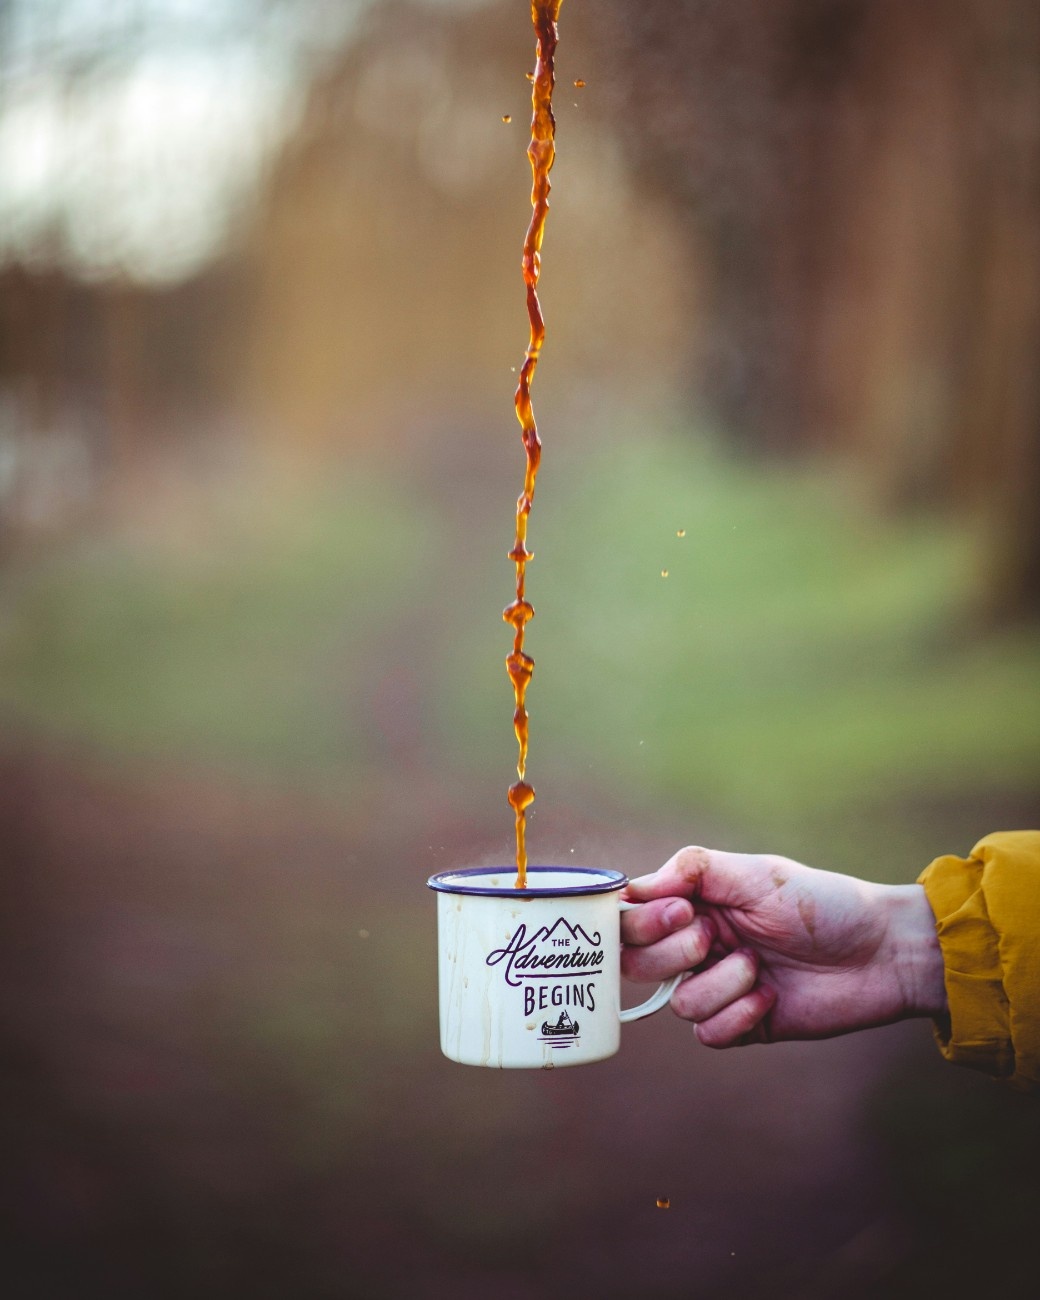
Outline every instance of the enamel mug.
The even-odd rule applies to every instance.
[[[621,1024],[647,1016],[666,1005],[681,976],[661,984],[646,1002],[622,1011],[620,1004],[620,912],[637,906],[619,899],[628,877],[618,871],[602,868],[529,866],[527,889],[516,889],[514,867],[467,869],[436,874],[426,883],[438,894],[439,998],[441,1049],[448,1058],[462,1063],[495,1068],[550,1068],[591,1063],[612,1056],[619,1049]]]

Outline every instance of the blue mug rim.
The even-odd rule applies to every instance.
[[[527,867],[528,887],[518,890],[514,883],[516,872],[515,865],[448,870],[434,874],[427,880],[427,887],[437,892],[462,895],[492,897],[507,897],[522,901],[534,898],[571,897],[602,894],[621,890],[628,882],[628,876],[614,869],[589,867],[536,865]],[[531,879],[545,873],[597,877],[596,882],[570,887],[564,885],[538,887]],[[508,883],[496,886],[465,883],[470,878],[485,878],[494,873],[501,873],[508,876]]]

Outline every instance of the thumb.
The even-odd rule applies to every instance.
[[[680,850],[654,873],[632,880],[624,891],[625,897],[634,902],[643,902],[670,896],[685,897],[720,906],[741,907],[755,900],[760,894],[761,859],[755,855],[731,853],[699,846],[689,846]]]

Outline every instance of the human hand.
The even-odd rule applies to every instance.
[[[694,969],[672,994],[671,1005],[678,1016],[693,1021],[698,1039],[707,1046],[724,1047],[754,1042],[825,1038],[914,1016],[938,1016],[946,1011],[943,965],[932,912],[921,885],[886,886],[809,867],[778,856],[736,854],[690,846],[681,850],[654,874],[631,881],[622,896],[643,906],[622,915],[622,973],[632,981],[655,982]]]

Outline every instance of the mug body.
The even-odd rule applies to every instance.
[[[528,889],[514,888],[515,869],[503,867],[438,873],[427,882],[438,895],[439,996],[441,1047],[446,1056],[461,1063],[498,1068],[548,1068],[590,1063],[617,1053],[620,1036],[620,975],[619,892],[628,880],[619,872],[595,867],[528,867]]]

